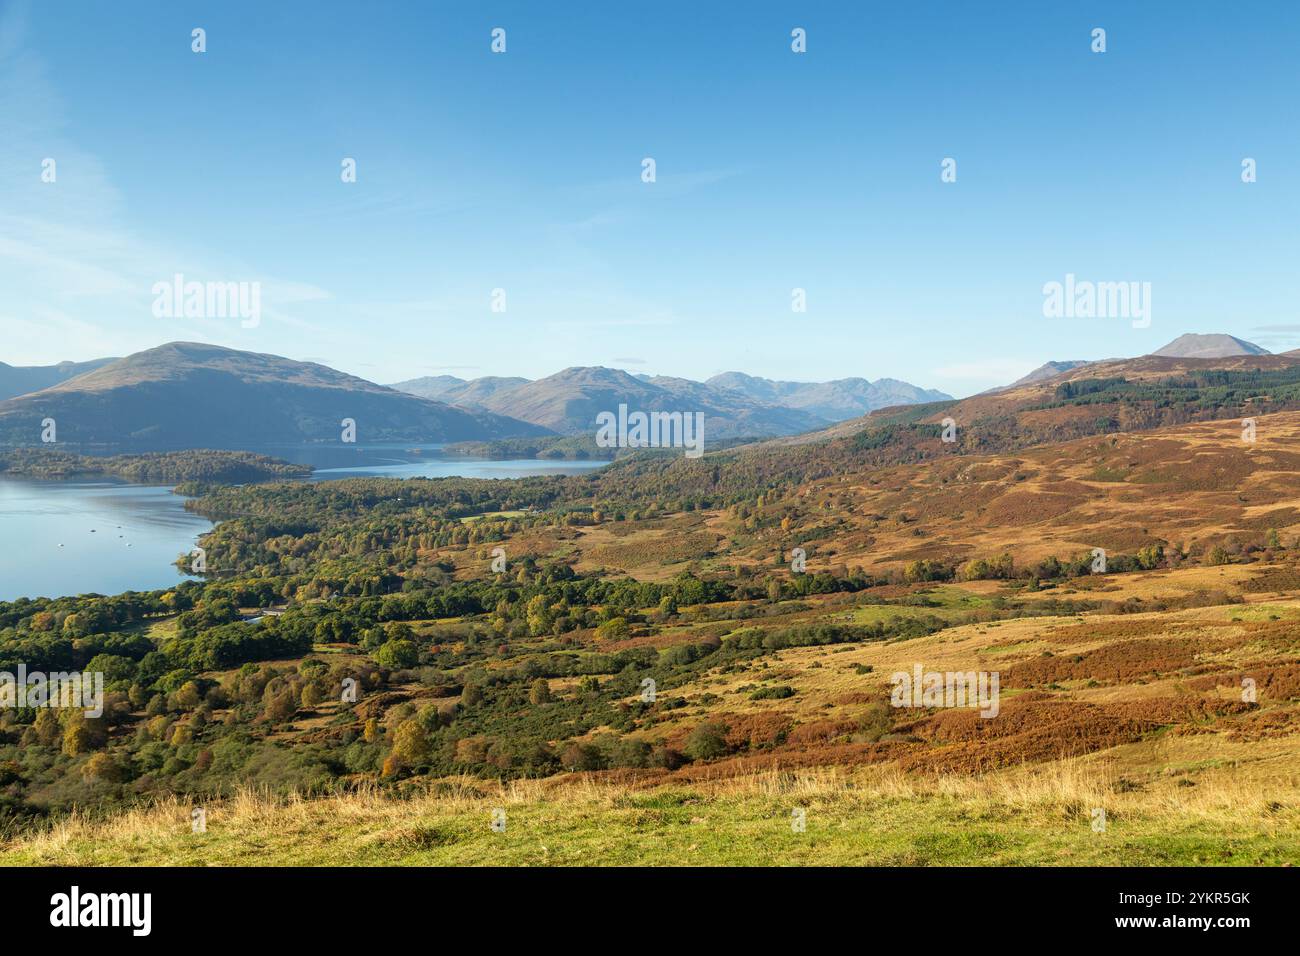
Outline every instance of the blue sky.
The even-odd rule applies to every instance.
[[[1184,332],[1230,332],[1276,351],[1300,347],[1296,226],[1300,181],[1300,5],[1289,3],[745,3],[564,3],[39,3],[0,1],[0,361],[27,365],[122,354],[181,338],[320,361],[382,383],[427,374],[542,376],[575,364],[702,378],[726,369],[797,380],[891,376],[960,395],[1005,382],[1047,360],[1142,355]],[[1042,286],[1069,273],[1086,280],[1151,282],[1151,327],[1136,330],[1126,318],[1044,318]],[[155,318],[151,287],[180,271],[188,280],[261,282],[262,321],[253,329],[227,318]],[[790,51],[792,28],[807,29],[807,53]],[[342,158],[357,159],[357,183],[340,181]],[[1257,160],[1258,182],[1241,182],[1242,158]],[[191,52],[192,28],[207,30],[207,53]],[[790,311],[794,287],[807,289],[807,313]],[[943,158],[957,160],[957,182],[939,181]],[[492,28],[506,29],[506,53],[490,52]],[[1107,52],[1091,52],[1092,28],[1106,28]],[[641,182],[642,158],[656,159],[657,182]],[[57,160],[57,182],[40,181],[45,157]],[[506,290],[506,313],[489,310],[494,288]]]

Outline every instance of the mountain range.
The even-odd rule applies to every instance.
[[[424,395],[439,395],[443,401],[455,401],[460,407],[474,408],[516,418],[564,436],[591,433],[598,413],[616,410],[621,403],[643,412],[668,411],[702,412],[705,417],[705,434],[711,438],[766,437],[792,434],[825,426],[829,421],[804,410],[770,404],[727,389],[716,389],[706,384],[667,376],[634,376],[623,370],[600,367],[571,367],[540,380],[492,379],[458,383],[423,379],[392,385],[396,389]]]
[[[174,342],[122,358],[99,363],[92,370],[35,392],[0,402],[0,443],[31,444],[39,442],[44,419],[54,419],[58,442],[125,445],[146,448],[247,448],[280,442],[340,441],[344,418],[355,421],[358,442],[393,440],[448,441],[544,434],[536,425],[486,412],[456,407],[396,391],[318,364],[190,342]]]
[[[33,367],[0,366],[0,443],[22,445],[39,443],[44,419],[55,419],[59,442],[132,446],[143,449],[196,447],[249,448],[269,444],[340,440],[345,418],[356,422],[357,442],[398,441],[448,442],[591,434],[598,413],[616,411],[620,404],[641,412],[702,412],[709,440],[784,439],[800,442],[854,432],[875,412],[907,406],[971,408],[983,414],[990,402],[1013,403],[1026,388],[1120,373],[1130,378],[1164,375],[1209,363],[1226,369],[1294,364],[1295,355],[1277,356],[1234,336],[1187,334],[1148,356],[1127,360],[1049,362],[1010,385],[957,402],[951,396],[894,379],[846,378],[822,383],[773,380],[735,372],[721,373],[703,382],[663,375],[639,375],[604,367],[571,367],[539,380],[493,376],[466,380],[447,375],[417,379],[384,386],[314,363],[196,343],[174,342],[121,358]]]
[[[397,382],[391,388],[469,408],[479,408],[536,424],[561,434],[572,435],[590,431],[596,414],[625,402],[630,408],[648,411],[692,410],[705,413],[706,434],[716,438],[767,437],[792,434],[821,427],[889,406],[950,399],[947,394],[892,379],[851,378],[821,383],[776,381],[735,372],[722,373],[702,382],[671,376],[633,375],[623,370],[600,367],[573,367],[536,381],[519,378],[487,377],[468,381],[447,375]]]
[[[731,390],[747,396],[751,399],[803,410],[832,422],[848,419],[880,408],[934,401],[950,400],[952,396],[937,390],[921,388],[896,379],[882,378],[874,382],[856,377],[817,383],[778,381],[746,375],[739,372],[729,372],[714,376],[705,383],[711,387]]]

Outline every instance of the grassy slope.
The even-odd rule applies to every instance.
[[[313,800],[275,801],[249,794],[208,809],[207,833],[191,833],[188,807],[172,802],[98,823],[72,820],[40,836],[8,844],[0,853],[4,865],[43,864],[110,865],[738,865],[1272,865],[1300,863],[1300,806],[1263,797],[1267,776],[1286,778],[1292,795],[1299,770],[1295,753],[1279,747],[1234,766],[1220,745],[1211,753],[1185,740],[1167,768],[1136,789],[1118,785],[1124,760],[1145,759],[1138,744],[1102,759],[1072,761],[975,780],[955,777],[917,779],[883,769],[756,775],[715,784],[638,789],[587,780],[518,783],[502,788],[479,781],[452,781],[402,800],[372,792]],[[1109,819],[1105,833],[1092,831],[1091,808],[1105,807]],[[806,833],[793,833],[789,817],[796,806],[806,809]],[[507,810],[506,832],[493,833],[489,821],[496,806]]]
[[[843,864],[866,865],[1280,865],[1300,862],[1300,759],[1294,734],[1234,736],[1238,718],[1183,733],[1161,733],[1075,759],[1015,766],[982,776],[905,773],[892,764],[761,772],[736,766],[712,781],[688,775],[635,782],[603,775],[499,784],[469,778],[408,786],[345,796],[284,801],[251,794],[208,807],[208,833],[190,833],[188,804],[169,802],[102,821],[75,819],[38,835],[12,839],[0,848],[0,864],[154,865],[263,864],[578,865]],[[884,681],[889,672],[918,660],[937,668],[1004,667],[1007,662],[1051,650],[1062,656],[1147,634],[1203,634],[1202,655],[1238,666],[1273,656],[1262,636],[1241,644],[1248,622],[1286,621],[1300,616],[1300,601],[1264,599],[1252,604],[1198,608],[1161,614],[1097,615],[1085,619],[1052,617],[969,624],[911,641],[781,650],[765,670],[706,675],[681,689],[689,699],[706,690],[720,697],[717,708],[735,715],[782,711],[804,720],[852,716],[849,694]],[[1183,675],[1149,674],[1134,682],[1067,683],[1055,692],[1098,704],[1182,694]],[[1192,568],[1126,579],[1124,589],[1151,598],[1221,570]],[[793,684],[799,694],[785,701],[751,701],[747,689],[756,680]],[[980,599],[963,587],[941,586],[930,593],[954,609]],[[672,714],[658,730],[669,734],[702,718],[694,706]],[[495,806],[508,812],[507,833],[492,833],[488,821]],[[793,833],[788,822],[795,806],[807,809],[807,833]],[[1090,826],[1093,807],[1105,808],[1110,827],[1099,835]],[[1295,704],[1266,698],[1270,710],[1291,711]],[[867,606],[846,611],[851,617],[879,613]],[[875,666],[865,677],[853,670],[859,663]],[[1005,706],[1020,692],[1004,688]]]

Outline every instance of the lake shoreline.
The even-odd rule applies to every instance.
[[[194,577],[180,574],[175,563],[220,522],[187,506],[194,498],[176,491],[184,482],[135,481],[118,475],[66,476],[29,476],[0,471],[0,538],[12,546],[0,553],[0,602],[40,596],[53,598],[86,593],[112,594],[170,588]],[[604,466],[608,462],[558,462],[541,459],[486,459],[415,457],[389,447],[364,446],[339,456],[335,448],[327,460],[335,467],[314,467],[308,476],[275,480],[314,482],[380,477],[508,479],[551,474],[579,474]]]

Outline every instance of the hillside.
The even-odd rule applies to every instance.
[[[1205,334],[1187,333],[1149,354],[1162,358],[1187,359],[1229,359],[1245,356],[1262,356],[1272,354],[1261,347],[1227,334]],[[999,391],[1049,380],[1088,366],[1128,366],[1137,360],[1131,359],[1106,359],[1102,360],[1081,360],[1049,361],[1007,386],[989,391]]]
[[[0,400],[6,399],[42,390],[94,370],[116,360],[111,358],[105,358],[82,362],[63,362],[49,366],[10,366],[0,361]]]
[[[1155,356],[1093,364],[991,395],[882,410],[800,440],[770,440],[704,455],[621,459],[593,473],[507,480],[374,478],[198,487],[186,507],[219,522],[201,540],[212,575],[165,591],[0,603],[0,666],[104,668],[110,692],[103,721],[18,716],[0,727],[0,765],[10,806],[28,818],[1,851],[7,860],[251,862],[250,840],[280,860],[394,862],[581,862],[588,853],[607,861],[808,862],[807,844],[770,838],[802,809],[820,859],[848,863],[1300,863],[1295,827],[1300,688],[1300,355],[1187,359]],[[997,675],[992,711],[897,699],[897,677],[919,672]],[[708,385],[578,368],[567,389],[641,388],[640,397],[706,398]],[[173,848],[169,808],[202,802],[213,810],[205,839]],[[93,372],[111,390],[167,378],[173,362]],[[250,358],[248,375],[293,378],[301,388],[329,388],[330,370],[283,368]],[[510,840],[485,840],[482,816],[505,805],[511,816]],[[55,823],[74,806],[130,811],[106,822]],[[1098,807],[1110,815],[1106,841],[1092,827]],[[956,442],[941,440],[944,416],[958,419]],[[868,828],[860,817],[863,798],[878,807]]]
[[[1002,450],[1110,431],[1137,430],[1201,418],[1229,417],[1253,403],[1284,408],[1300,400],[1300,355],[1299,351],[1272,355],[1240,355],[1209,359],[1150,356],[1083,363],[1047,377],[949,402],[878,410],[870,415],[839,423],[817,432],[776,440],[772,444],[812,443],[875,431],[904,420],[932,425],[949,416],[958,424],[958,434],[980,428],[982,446]]]
[[[790,519],[807,551],[809,568],[837,564],[902,569],[907,563],[925,559],[954,568],[973,559],[991,559],[1008,552],[1023,566],[1055,556],[1063,561],[1102,547],[1112,555],[1131,555],[1148,546],[1203,552],[1220,546],[1235,553],[1245,547],[1266,547],[1270,532],[1289,542],[1300,536],[1300,411],[1258,416],[1254,442],[1243,441],[1240,421],[1209,421],[1138,433],[1121,433],[1026,449],[1012,455],[940,455],[926,462],[813,478],[784,500],[782,515]],[[774,546],[771,536],[731,536],[730,555],[761,563]]]
[[[1300,411],[1260,417],[1254,444],[1229,420],[1082,440],[1009,456],[962,455],[905,466],[844,470],[719,508],[680,507],[662,498],[625,510],[603,497],[605,475],[501,481],[364,479],[209,488],[195,508],[226,517],[202,542],[222,576],[159,593],[0,604],[0,666],[15,656],[110,668],[114,693],[102,729],[39,717],[0,737],[0,761],[14,805],[56,813],[71,806],[127,807],[155,797],[163,804],[104,821],[31,822],[0,850],[6,862],[603,863],[656,862],[943,864],[1281,864],[1298,862],[1300,687]],[[997,713],[895,702],[890,683],[918,668],[999,675]],[[168,839],[196,803],[211,807],[207,833],[187,842]],[[282,613],[248,625],[239,609],[270,606]],[[486,821],[503,806],[511,823],[495,840]],[[789,567],[793,547],[807,550],[806,574]],[[1108,549],[1107,568],[1088,567],[1093,546]],[[344,678],[359,682],[356,701],[339,697]],[[491,571],[493,548],[509,555],[505,572]],[[1093,827],[1098,807],[1109,816],[1104,840]],[[791,832],[793,811],[805,811],[806,833]]]
[[[42,419],[54,418],[59,442],[119,444],[145,449],[200,447],[247,448],[268,443],[340,440],[343,418],[355,419],[359,443],[387,440],[457,441],[543,434],[545,429],[487,412],[466,410],[409,395],[312,363],[194,343],[172,343],[122,358],[36,393],[0,402],[0,443],[33,444],[40,440]]]
[[[1067,360],[1063,361],[1050,361],[1037,368],[1018,379],[1008,387],[1013,388],[1045,380],[1088,364],[1089,362],[1081,360]]]
[[[1175,738],[1177,771],[1167,773],[1154,745],[1129,745],[1106,759],[1083,759],[991,775],[909,776],[887,766],[763,771],[732,778],[647,785],[575,774],[551,781],[511,781],[508,785],[462,777],[395,792],[374,788],[313,799],[284,799],[251,792],[207,804],[207,832],[190,833],[191,803],[175,799],[104,821],[80,820],[0,846],[0,863],[11,866],[522,866],[976,866],[1293,865],[1300,857],[1300,825],[1293,808],[1277,807],[1278,776],[1295,763],[1276,745],[1229,745],[1236,762],[1226,766],[1204,738]],[[1112,822],[1105,840],[1091,829],[1093,807],[1105,808]],[[798,808],[805,812],[806,832],[792,832],[790,817]],[[488,824],[500,809],[506,813],[506,832],[494,833]]]

